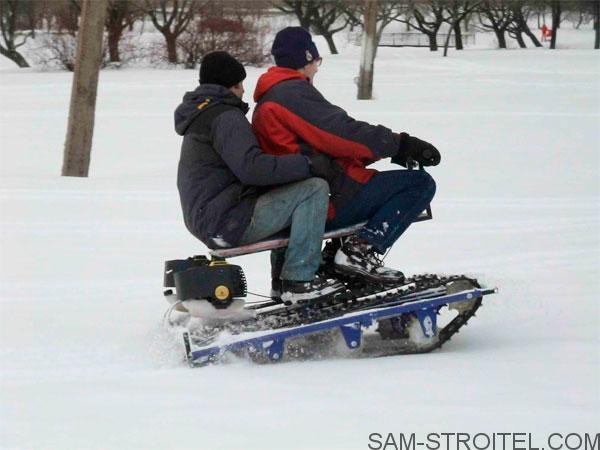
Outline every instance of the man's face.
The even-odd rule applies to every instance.
[[[243,86],[243,82],[241,82],[231,87],[230,89],[235,95],[241,99],[243,99],[243,96],[245,91]]]
[[[318,71],[322,61],[322,58],[318,58],[309,64],[305,66],[301,69],[301,71],[311,82]]]

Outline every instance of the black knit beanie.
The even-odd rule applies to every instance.
[[[210,83],[220,85],[229,88],[237,84],[246,78],[246,72],[242,64],[236,59],[225,51],[216,51],[207,54],[202,58],[200,69],[200,84]]]
[[[303,67],[315,60],[320,58],[318,50],[311,37],[310,33],[305,29],[301,27],[287,27],[277,33],[272,46],[271,52],[274,57],[277,66],[298,69]]]

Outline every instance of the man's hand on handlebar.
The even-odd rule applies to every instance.
[[[400,145],[397,154],[391,158],[392,162],[407,167],[408,160],[413,160],[421,166],[435,166],[439,164],[441,160],[441,154],[432,144],[405,133],[400,133]]]

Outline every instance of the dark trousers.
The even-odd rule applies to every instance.
[[[362,222],[367,221],[366,226],[357,233],[372,245],[377,252],[384,254],[430,203],[435,193],[436,186],[434,180],[427,172],[420,170],[396,170],[376,173],[362,188],[347,205],[337,211],[334,219],[327,223],[326,229],[331,230],[345,227]]]

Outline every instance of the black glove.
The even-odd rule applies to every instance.
[[[308,157],[311,176],[318,177],[322,178],[329,182],[335,179],[340,171],[340,167],[330,158],[326,155],[322,153],[315,153],[309,157]]]
[[[441,160],[440,152],[431,144],[412,136],[407,133],[400,133],[400,145],[397,154],[391,158],[392,162],[406,167],[409,158],[424,166],[435,166],[439,164]]]

